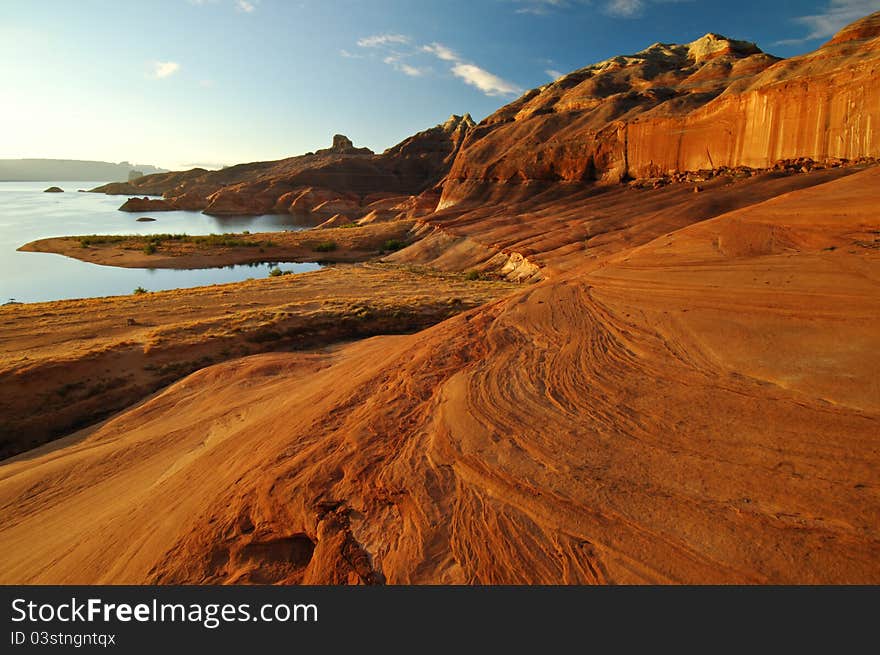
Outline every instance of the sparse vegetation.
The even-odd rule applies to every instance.
[[[157,247],[156,243],[151,241],[144,246],[143,250],[145,254],[151,255],[156,253]]]
[[[331,252],[337,250],[337,244],[333,241],[325,241],[316,244],[312,249],[316,252]]]
[[[475,281],[483,279],[483,274],[480,272],[475,270],[471,270],[464,273],[464,278],[469,281]]]
[[[388,239],[383,245],[383,250],[392,252],[404,248],[407,244],[403,241],[396,239]]]
[[[189,243],[203,246],[218,247],[272,247],[277,245],[271,241],[259,241],[239,238],[245,236],[249,236],[250,232],[246,231],[240,235],[231,233],[202,235],[173,234],[167,233],[151,235],[88,235],[79,237],[80,246],[85,248],[94,245],[117,244],[124,244],[127,248],[129,243],[133,247],[141,246],[145,252],[151,243],[156,249],[166,242]]]
[[[139,295],[148,293],[148,291],[144,288],[142,286],[138,286],[133,292],[134,295]]]

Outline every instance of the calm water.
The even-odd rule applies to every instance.
[[[57,236],[92,234],[128,234],[185,233],[193,235],[230,232],[299,230],[287,216],[271,215],[252,217],[209,217],[198,212],[180,211],[139,214],[117,211],[127,197],[76,192],[98,186],[97,182],[0,182],[0,304],[13,299],[20,302],[29,302],[129,294],[139,286],[151,291],[199,286],[266,277],[272,264],[247,265],[195,270],[127,269],[90,264],[54,254],[16,252],[17,247],[36,239]],[[279,265],[284,270],[302,272],[319,268],[317,264],[288,264]],[[50,186],[58,186],[66,192],[51,194],[42,192]],[[156,218],[155,222],[136,222],[141,215]]]

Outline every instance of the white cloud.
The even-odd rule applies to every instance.
[[[444,45],[436,42],[421,47],[422,51],[434,55],[438,58],[445,61],[451,61],[455,62],[460,61],[460,57],[456,52]]]
[[[166,78],[174,74],[180,70],[180,66],[177,62],[169,61],[164,62],[158,61],[154,63],[153,68],[152,76],[157,79],[161,79]]]
[[[783,45],[791,45],[830,37],[847,25],[859,19],[880,9],[880,0],[830,0],[823,11],[816,14],[801,16],[794,20],[808,29],[807,35],[801,38],[784,40],[776,43]]]
[[[519,94],[523,91],[520,88],[480,67],[473,64],[463,63],[458,63],[450,69],[453,74],[461,79],[466,83],[477,88],[485,94],[489,96],[498,96]]]
[[[363,56],[349,51],[345,49],[339,49],[339,55],[345,58],[358,59],[362,59]]]
[[[560,78],[565,74],[557,70],[553,69],[548,69],[544,71],[551,79],[556,80]]]
[[[396,68],[405,74],[412,77],[419,77],[425,74],[426,70],[403,63],[396,64]]]
[[[520,14],[545,15],[556,9],[567,7],[569,3],[565,0],[512,0],[517,4],[522,5],[515,10],[515,13]]]
[[[398,53],[397,53],[384,57],[383,62],[391,66],[396,70],[405,74],[411,77],[421,77],[431,69],[425,69],[414,66],[401,61],[404,55]]]
[[[247,13],[251,13],[256,9],[255,4],[246,0],[236,0],[236,8],[240,11]]]
[[[409,43],[411,39],[404,35],[387,33],[389,34],[372,35],[374,36],[365,37],[357,41],[357,46],[368,48],[385,46],[397,44],[405,44]]]
[[[421,77],[431,72],[431,68],[415,66],[405,61],[419,55],[429,54],[441,61],[452,64],[450,71],[455,76],[489,96],[500,96],[517,94],[523,92],[518,86],[464,59],[453,49],[441,43],[435,42],[425,45],[414,44],[408,48],[397,49],[393,46],[406,46],[413,43],[409,36],[387,33],[363,38],[358,41],[357,45],[364,48],[376,48],[384,50],[385,55],[382,59],[383,63],[391,66],[396,70],[411,77]],[[344,50],[339,53],[346,58],[351,54]]]
[[[644,4],[643,0],[610,0],[605,6],[605,12],[610,15],[614,16],[627,18],[637,16],[644,8]]]

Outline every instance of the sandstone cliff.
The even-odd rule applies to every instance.
[[[481,122],[468,137],[450,171],[439,208],[445,208],[469,198],[484,197],[502,184],[602,181],[615,182],[628,178],[650,177],[676,171],[742,166],[764,168],[779,160],[799,157],[856,159],[880,154],[880,91],[875,80],[880,57],[880,11],[848,27],[814,53],[783,61],[761,52],[755,45],[711,34],[686,45],[655,44],[636,55],[615,58],[581,69],[528,93]]]

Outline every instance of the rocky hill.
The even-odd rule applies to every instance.
[[[168,202],[168,209],[202,210],[209,214],[255,215],[269,213],[290,213],[318,223],[340,213],[352,219],[419,215],[434,209],[439,198],[439,191],[432,191],[449,169],[461,143],[474,124],[469,115],[451,117],[444,123],[419,133],[378,155],[365,148],[355,148],[350,139],[342,135],[335,135],[331,147],[284,160],[243,164],[215,171],[201,169],[148,176],[126,183],[105,185],[92,191],[126,195],[162,195]],[[427,201],[420,201],[417,196],[427,192]]]

